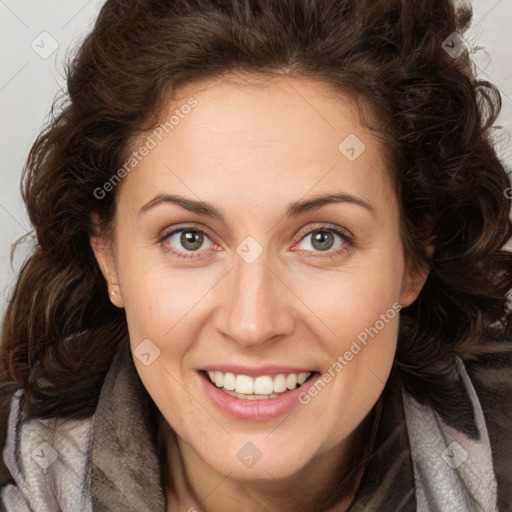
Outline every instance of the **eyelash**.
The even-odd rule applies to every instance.
[[[300,250],[296,252],[306,253],[305,257],[323,257],[340,255],[349,250],[354,244],[352,237],[340,230],[331,226],[321,225],[317,225],[306,232],[299,238],[299,242],[311,234],[319,232],[324,232],[333,233],[339,236],[343,242],[341,246],[333,250],[322,251]],[[200,259],[195,254],[200,251],[178,251],[164,244],[167,239],[176,233],[189,231],[202,234],[209,238],[208,234],[203,230],[197,227],[191,226],[184,226],[165,233],[158,241],[164,250],[179,258],[186,259]]]

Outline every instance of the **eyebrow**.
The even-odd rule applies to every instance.
[[[335,194],[325,194],[317,196],[312,199],[295,202],[288,205],[284,218],[297,217],[304,213],[316,210],[327,204],[338,203],[346,203],[361,206],[374,216],[376,215],[375,208],[368,202],[358,197],[344,193],[339,193]],[[190,212],[213,218],[225,223],[225,217],[223,213],[213,205],[207,202],[192,200],[179,195],[165,194],[160,193],[139,209],[139,215],[159,205],[168,203],[175,204]]]

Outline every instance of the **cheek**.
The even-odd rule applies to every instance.
[[[200,309],[198,303],[206,292],[207,284],[191,283],[190,276],[186,271],[164,269],[161,264],[153,264],[146,259],[125,254],[123,259],[119,261],[123,298],[127,321],[130,343],[133,352],[135,366],[144,386],[154,401],[169,421],[172,417],[173,427],[179,431],[187,431],[182,421],[199,421],[197,404],[189,394],[183,392],[186,375],[181,370],[188,368],[187,355],[197,337],[198,324],[197,313]],[[149,352],[152,362],[147,365],[138,355]]]
[[[384,337],[396,336],[397,325],[391,330],[388,325],[395,316],[395,312],[399,304],[403,275],[403,264],[399,253],[381,253],[360,260],[344,268],[334,272],[303,273],[294,277],[294,291],[317,319],[314,323],[319,324],[317,335],[330,345],[330,352],[345,349],[347,344],[378,321]],[[380,317],[389,310],[389,314],[386,318],[386,329],[381,324]]]
[[[172,340],[174,348],[180,350],[176,344],[181,339],[186,339],[182,330],[189,325],[195,309],[216,281],[211,272],[200,274],[187,272],[185,268],[173,268],[165,262],[164,256],[156,251],[143,248],[139,250],[126,251],[119,259],[118,269],[122,295],[132,344],[140,339],[151,337],[164,343],[168,340]],[[180,337],[172,336],[180,329]]]
[[[329,395],[331,401],[333,418],[346,415],[355,421],[354,425],[364,417],[377,400],[388,378],[394,359],[398,334],[400,305],[399,301],[401,288],[403,265],[399,252],[380,253],[362,263],[327,276],[319,274],[312,289],[310,279],[303,278],[297,292],[306,304],[311,305],[315,319],[309,324],[316,338],[321,341],[323,350],[327,355],[322,379],[330,390]],[[328,413],[321,408],[317,412],[327,419]]]

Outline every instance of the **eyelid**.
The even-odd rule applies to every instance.
[[[352,241],[355,238],[352,232],[345,228],[338,225],[327,223],[313,223],[312,225],[308,225],[305,229],[299,231],[297,236],[299,242],[306,235],[310,234],[314,231],[320,231],[324,230],[329,231],[330,229],[341,232],[346,238]]]
[[[210,231],[206,228],[202,226],[198,226],[191,223],[185,223],[187,224],[174,226],[168,228],[164,228],[157,237],[157,242],[161,242],[177,232],[189,230],[190,231],[195,231],[200,232],[204,234],[214,243],[215,237],[211,235]]]
[[[355,240],[352,234],[347,230],[337,225],[336,226],[325,223],[309,226],[305,231],[301,231],[297,242],[292,246],[292,251],[300,253],[307,258],[324,259],[329,258],[333,259],[342,257],[348,252],[356,246]],[[327,232],[338,236],[342,241],[339,247],[324,251],[320,251],[300,249],[293,249],[298,244],[302,242],[307,237],[316,232]]]

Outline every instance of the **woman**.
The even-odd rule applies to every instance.
[[[1,350],[3,460],[0,467],[2,511],[363,511],[511,511],[510,319],[506,299],[512,284],[512,256],[502,248],[511,235],[507,176],[490,142],[489,131],[500,109],[499,94],[493,85],[475,80],[459,35],[470,18],[448,2],[269,0],[108,0],[68,70],[69,100],[31,148],[22,191],[37,237],[38,247],[22,269],[4,320]]]

